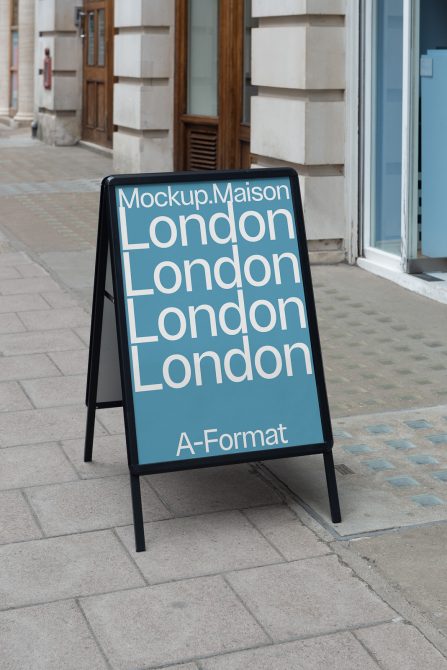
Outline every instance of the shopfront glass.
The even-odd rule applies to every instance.
[[[447,125],[446,121],[447,93],[447,0],[421,0],[420,5],[420,18],[419,45],[420,67],[419,105],[420,113],[418,128],[418,143],[420,150],[418,163],[419,183],[419,219],[418,231],[410,250],[411,257],[417,261],[411,265],[417,270],[447,270],[447,229],[446,222],[447,200],[446,160],[447,150]]]
[[[447,0],[364,0],[365,86],[364,146],[365,164],[364,199],[364,255],[375,263],[421,276],[429,281],[447,279],[447,181],[445,177],[445,164],[447,149]]]

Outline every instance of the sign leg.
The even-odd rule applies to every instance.
[[[95,270],[91,326],[86,394],[87,416],[84,452],[84,462],[91,462],[92,458],[97,396],[102,327],[104,304],[104,297],[107,263],[108,239],[106,223],[104,216],[104,189],[102,186],[101,191],[98,233]]]
[[[91,462],[92,460],[93,443],[95,422],[96,407],[94,402],[90,402],[87,409],[86,434],[85,438],[84,451],[84,462]]]
[[[338,493],[335,471],[333,456],[332,451],[323,452],[325,470],[328,492],[331,514],[332,523],[341,523],[341,516]]]
[[[131,485],[132,505],[133,510],[134,526],[136,550],[138,552],[146,551],[145,542],[145,536],[143,518],[141,495],[139,475],[130,474]]]

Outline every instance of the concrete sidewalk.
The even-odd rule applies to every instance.
[[[3,130],[0,139],[0,669],[67,670],[167,668],[189,670],[307,670],[375,668],[387,670],[447,668],[447,588],[445,554],[447,527],[447,354],[445,306],[417,296],[353,267],[313,267],[320,327],[336,440],[335,454],[344,522],[335,528],[329,521],[321,458],[310,457],[261,465],[232,466],[144,477],[142,487],[148,552],[137,555],[134,550],[129,488],[121,410],[98,411],[93,464],[81,462],[85,421],[84,397],[99,180],[112,171],[109,159],[80,148],[49,148],[19,133]]]

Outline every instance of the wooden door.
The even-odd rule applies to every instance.
[[[176,0],[176,60],[175,83],[175,167],[179,170],[199,170],[250,167],[250,144],[249,121],[246,114],[247,73],[249,69],[250,51],[245,38],[246,28],[251,12],[251,0]]]
[[[106,146],[112,146],[113,120],[113,0],[84,0],[83,77],[83,111],[82,138],[88,141]]]

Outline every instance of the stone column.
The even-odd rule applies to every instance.
[[[320,262],[338,262],[343,260],[350,243],[347,231],[344,172],[345,165],[345,92],[346,88],[345,31],[345,16],[347,3],[343,0],[292,0],[285,2],[274,0],[253,0],[252,13],[259,23],[252,33],[252,82],[260,92],[252,98],[251,152],[254,156],[254,166],[275,166],[280,161],[296,168],[300,178],[307,234],[311,259]]]
[[[9,0],[0,0],[0,116],[9,116],[9,80],[10,76],[9,67],[10,26],[10,4]]]
[[[18,76],[18,110],[14,120],[20,123],[24,123],[33,119],[34,80],[34,28],[35,4],[34,0],[19,0],[19,53]]]
[[[75,7],[84,5],[82,0],[35,0],[37,5],[35,30],[37,37],[35,75],[36,82],[34,107],[38,126],[38,138],[46,143],[59,146],[64,145],[72,145],[79,141],[81,133],[82,89],[82,40],[75,24]],[[44,88],[43,75],[42,71],[45,49],[49,49],[52,61],[52,81],[50,89]]]
[[[115,0],[115,26],[118,30],[115,40],[114,74],[119,80],[114,86],[114,124],[119,128],[114,134],[114,169],[119,172],[171,171],[173,163],[173,98],[174,24],[175,4],[173,0]]]

